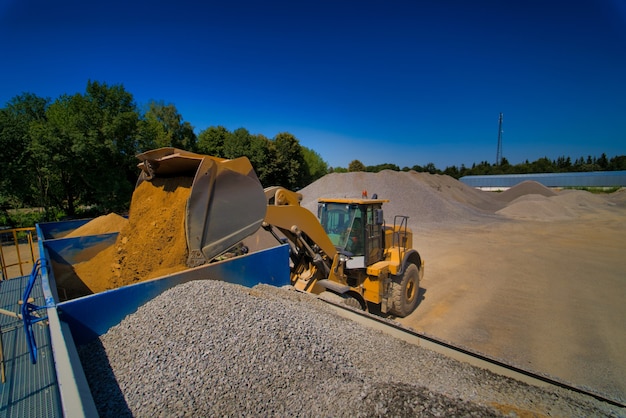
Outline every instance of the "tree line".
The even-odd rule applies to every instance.
[[[532,162],[526,161],[519,164],[511,165],[505,157],[499,164],[493,164],[486,161],[468,167],[464,165],[458,166],[449,166],[442,170],[437,168],[433,163],[429,163],[424,166],[417,165],[401,168],[397,165],[387,163],[368,167],[358,160],[353,160],[346,169],[342,168],[332,169],[330,171],[343,172],[357,171],[372,172],[378,172],[384,170],[428,172],[428,173],[448,175],[456,179],[471,175],[491,175],[512,174],[545,173],[585,172],[600,171],[613,171],[626,170],[626,155],[619,155],[609,159],[604,152],[600,157],[590,156],[580,157],[573,161],[570,157],[561,156],[554,160],[544,157]]]
[[[368,166],[354,159],[347,168],[329,166],[317,152],[301,145],[295,136],[287,132],[281,132],[271,139],[259,134],[252,134],[244,127],[230,131],[222,126],[211,126],[196,134],[189,122],[185,121],[174,105],[153,101],[140,108],[124,86],[88,81],[85,92],[71,95],[65,94],[53,100],[26,93],[13,97],[0,112],[0,165],[2,169],[0,180],[0,225],[23,226],[18,224],[57,220],[63,217],[92,216],[112,212],[122,213],[128,209],[138,174],[136,155],[147,150],[163,147],[174,147],[193,152],[230,159],[245,156],[249,158],[263,186],[283,186],[292,190],[297,190],[332,172],[365,171],[374,172],[385,170],[425,172],[450,175],[455,178],[470,175],[581,171],[626,170],[626,155],[608,159],[603,153],[601,157],[581,157],[572,162],[568,156],[553,161],[544,157],[534,162],[512,165],[503,157],[501,164],[479,163],[470,168],[453,166],[440,170],[431,163],[402,168],[390,163]],[[12,209],[40,208],[30,221],[18,222]]]
[[[193,152],[225,158],[249,157],[263,186],[280,185],[295,191],[328,173],[327,165],[316,152],[301,145],[295,136],[287,132],[280,133],[271,139],[259,134],[252,134],[243,127],[231,132],[222,126],[212,126],[195,135],[193,127],[182,116],[173,104],[153,101],[141,110],[124,86],[88,81],[85,92],[72,95],[65,94],[52,101],[29,92],[12,98],[0,112],[0,163],[2,170],[0,181],[0,224],[14,224],[8,210],[29,207],[41,208],[41,220],[56,220],[64,216],[72,217],[113,212],[123,213],[128,208],[139,172],[135,155],[148,150],[163,147],[174,147]]]

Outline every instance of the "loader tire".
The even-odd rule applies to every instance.
[[[410,314],[416,307],[418,302],[419,286],[419,272],[418,267],[414,264],[410,264],[401,276],[394,276],[391,285],[391,304],[390,313],[398,317],[404,317]]]

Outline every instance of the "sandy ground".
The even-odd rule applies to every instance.
[[[38,247],[36,242],[33,243],[32,254],[29,244],[20,244],[17,248],[13,242],[2,245],[2,260],[4,263],[3,278],[8,279],[28,275],[30,274],[33,266],[33,261],[38,259]],[[4,271],[6,271],[6,277],[4,277]],[[18,249],[19,251],[19,258],[18,255]]]
[[[615,399],[626,400],[626,259],[626,214],[623,208],[598,212],[570,220],[545,221],[527,220],[496,221],[478,225],[457,225],[453,227],[432,227],[421,231],[417,227],[415,244],[426,261],[425,277],[420,285],[423,299],[414,313],[399,321],[404,325],[511,363],[598,391]]]

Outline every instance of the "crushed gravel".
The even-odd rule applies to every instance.
[[[386,223],[393,223],[393,215],[405,215],[409,217],[409,226],[415,231],[444,226],[451,227],[457,225],[495,222],[515,219],[552,221],[561,219],[574,219],[584,214],[608,209],[612,206],[624,206],[626,201],[626,191],[616,192],[608,196],[598,196],[582,190],[565,190],[558,193],[534,181],[525,181],[501,193],[485,192],[478,190],[448,176],[413,172],[398,172],[390,170],[385,170],[378,173],[353,172],[349,173],[331,173],[304,188],[299,192],[303,195],[302,206],[317,214],[317,201],[320,197],[339,198],[360,198],[362,190],[367,190],[370,197],[376,194],[378,198],[390,200],[385,205]]]
[[[337,316],[332,309],[312,296],[284,288],[261,285],[249,288],[223,282],[207,280],[187,283],[171,289],[149,302],[98,339],[77,348],[99,413],[102,417],[239,416],[325,416],[348,417],[405,416],[441,417],[446,416],[528,416],[532,413],[553,416],[620,416],[620,411],[570,392],[535,388],[409,344]]]
[[[349,173],[335,173],[327,175],[299,191],[304,196],[301,205],[317,214],[317,199],[321,197],[336,198],[360,198],[362,190],[367,190],[369,198],[375,195],[381,199],[389,199],[385,205],[386,223],[393,223],[393,215],[408,215],[411,224],[417,226],[434,223],[435,224],[463,222],[494,217],[494,211],[503,207],[503,203],[496,201],[487,194],[474,189],[448,176],[444,176],[413,172],[397,172],[388,169],[378,173],[353,172]]]

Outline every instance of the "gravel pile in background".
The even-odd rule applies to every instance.
[[[349,173],[335,173],[327,175],[299,191],[303,196],[302,206],[317,214],[317,199],[321,197],[334,198],[361,198],[361,190],[367,190],[370,199],[375,193],[378,198],[391,200],[385,204],[386,222],[393,223],[393,215],[407,215],[410,219],[410,223],[420,225],[427,223],[446,224],[493,216],[493,211],[481,211],[479,202],[493,209],[501,207],[497,202],[493,201],[483,192],[484,197],[481,201],[476,190],[447,176],[441,176],[412,172],[396,172],[389,169],[378,173],[353,172]]]
[[[590,212],[605,210],[610,206],[624,206],[626,202],[626,193],[617,192],[607,196],[594,195],[586,191],[572,190],[557,192],[534,181],[525,181],[501,193],[480,191],[446,175],[433,175],[428,173],[404,172],[385,170],[378,173],[354,172],[329,174],[299,191],[303,195],[302,206],[317,214],[317,200],[322,197],[335,198],[360,198],[362,190],[367,190],[369,198],[376,194],[378,198],[390,200],[384,205],[386,223],[391,224],[395,215],[409,215],[409,226],[415,231],[422,229],[445,227],[453,227],[457,225],[499,221],[527,219],[548,221],[573,219]]]
[[[171,289],[149,302],[97,340],[78,349],[100,416],[147,416],[352,416],[495,416],[511,413],[534,412],[559,416],[584,416],[619,415],[603,405],[565,391],[548,391],[529,386],[406,343],[338,316],[326,305],[310,295],[283,288],[261,285],[251,288],[211,280],[192,282]]]

